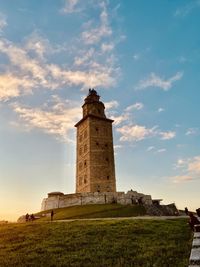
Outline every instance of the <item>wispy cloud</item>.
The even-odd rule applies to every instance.
[[[200,175],[200,156],[196,156],[198,157],[195,157],[189,162],[188,167],[188,171],[193,173],[198,174]]]
[[[133,110],[139,110],[143,109],[144,105],[143,103],[138,102],[134,104],[129,106],[124,110],[128,112],[129,112]]]
[[[176,136],[176,132],[172,131],[169,131],[165,132],[161,132],[159,133],[161,137],[162,140],[168,140],[172,139]]]
[[[78,7],[78,3],[81,1],[78,0],[65,0],[64,6],[61,10],[61,12],[68,14],[72,13],[76,13],[81,11],[80,7]]]
[[[171,131],[165,131],[167,132],[162,131],[157,127],[159,126],[154,126],[151,128],[147,128],[147,127],[143,125],[133,124],[126,124],[128,125],[124,125],[117,129],[118,132],[121,133],[120,141],[125,141],[134,142],[141,141],[148,138],[157,137],[162,137],[159,139],[164,140],[168,140],[173,139],[176,135],[176,133]]]
[[[41,130],[48,134],[55,136],[59,140],[65,142],[73,142],[69,135],[70,130],[72,130],[75,123],[79,120],[81,116],[80,111],[80,103],[75,103],[71,101],[67,100],[63,101],[57,96],[53,96],[50,105],[48,103],[41,108],[23,107],[21,104],[17,103],[12,104],[13,110],[18,114],[20,119],[24,124],[25,129],[30,128],[28,129],[36,128]]]
[[[108,43],[102,43],[101,48],[102,51],[105,52],[109,52],[113,50],[115,45],[113,44],[115,43],[112,42]]]
[[[108,37],[112,35],[112,29],[109,24],[108,16],[107,7],[105,2],[101,2],[100,5],[100,6],[102,9],[100,16],[100,24],[95,29],[93,26],[93,22],[87,24],[87,28],[82,34],[82,41],[86,44],[95,44],[99,43],[102,39],[103,38]]]
[[[155,127],[151,128],[146,128],[145,126],[137,125],[125,125],[120,128],[119,128],[116,130],[123,135],[120,137],[120,141],[136,141],[134,142],[140,141],[153,136],[155,133]]]
[[[175,17],[185,17],[191,13],[195,8],[200,8],[200,2],[199,0],[195,0],[193,1],[188,1],[188,3],[187,4],[180,7],[176,9],[176,10],[174,14]]]
[[[167,79],[165,79],[159,76],[154,73],[151,73],[146,79],[140,80],[137,86],[136,85],[136,89],[144,89],[150,87],[156,87],[160,88],[165,91],[168,91],[172,86],[174,82],[180,80],[183,76],[183,72],[177,72],[175,75]]]
[[[155,148],[154,146],[153,146],[149,146],[146,151],[149,152],[156,149]]]
[[[158,111],[160,113],[166,110],[163,108],[158,108],[157,112]]]
[[[15,98],[22,94],[26,94],[27,92],[31,93],[31,90],[35,85],[34,81],[29,80],[27,77],[17,77],[10,73],[6,73],[1,75],[0,76],[0,101],[6,101],[11,98]]]
[[[199,179],[200,175],[200,156],[196,156],[192,158],[180,159],[178,159],[175,165],[175,169],[182,173],[171,177],[170,178],[174,183],[178,183],[190,181]]]
[[[158,154],[166,152],[166,149],[164,148],[160,148],[162,149],[159,149],[155,152],[158,153],[160,153]]]
[[[185,135],[189,136],[190,135],[198,135],[200,132],[200,130],[197,128],[190,128],[186,131]]]
[[[116,58],[114,54],[104,55],[105,50],[112,49],[107,47],[111,44],[105,40],[101,43],[104,48],[104,53],[101,47],[97,48],[92,46],[88,49],[88,45],[81,45],[81,49],[79,49],[79,44],[72,42],[73,49],[71,55],[73,64],[66,65],[68,64],[61,65],[49,60],[49,56],[55,53],[61,53],[66,52],[66,48],[59,45],[52,45],[47,38],[40,36],[37,32],[33,32],[32,34],[24,39],[23,43],[17,44],[10,41],[4,38],[1,38],[0,43],[0,53],[6,55],[9,61],[9,63],[2,65],[5,69],[0,76],[0,100],[7,100],[13,97],[18,97],[25,94],[36,93],[36,89],[54,90],[65,87],[68,91],[73,86],[78,86],[82,89],[101,86],[103,88],[109,88],[114,86],[117,80],[115,77],[120,75],[118,66],[116,66]],[[101,4],[101,17],[102,22],[108,21],[106,8],[106,4]],[[4,84],[5,80],[8,80],[9,88]],[[77,49],[73,48],[77,45]],[[114,44],[111,48],[114,49]]]
[[[113,100],[109,102],[106,102],[104,103],[106,110],[113,109],[113,108],[117,108],[119,105],[118,101],[114,100]]]
[[[113,120],[114,120],[114,125],[117,126],[124,122],[129,120],[129,114],[125,113],[120,114],[122,115],[112,115],[108,116]]]
[[[7,26],[7,22],[6,17],[3,13],[0,12],[0,33],[1,33],[4,27]]]
[[[173,183],[181,183],[191,181],[193,180],[193,177],[189,175],[177,175],[175,176],[171,176],[170,179]]]
[[[139,60],[141,55],[139,53],[135,53],[133,56],[133,58],[135,61]]]

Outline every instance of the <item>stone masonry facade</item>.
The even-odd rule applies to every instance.
[[[141,204],[146,205],[152,205],[152,200],[150,195],[146,195],[131,190],[126,193],[122,192],[95,192],[83,193],[69,194],[65,194],[58,192],[53,192],[48,194],[48,198],[43,199],[42,204],[41,211],[48,210],[59,208],[74,206],[78,205],[95,204],[101,204],[116,203],[120,204],[125,205],[137,204],[139,200]]]
[[[94,90],[90,90],[88,95],[85,99],[85,102],[82,107],[83,109],[83,117],[75,126],[77,129],[77,148],[76,155],[77,153],[76,168],[76,193],[89,192],[116,192],[115,170],[114,157],[113,143],[112,126],[113,120],[106,118],[104,110],[105,109],[104,104],[100,101],[96,91]]]

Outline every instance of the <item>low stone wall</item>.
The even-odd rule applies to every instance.
[[[48,194],[48,198],[43,199],[42,204],[41,211],[72,206],[78,205],[95,204],[117,203],[124,205],[131,204],[141,203],[142,204],[151,205],[152,203],[152,199],[150,195],[147,195],[140,193],[131,190],[126,193],[122,192],[105,192],[97,193],[99,192],[91,193],[84,193],[68,194],[64,194],[59,192],[51,193]]]

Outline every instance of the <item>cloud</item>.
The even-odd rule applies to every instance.
[[[194,157],[192,160],[192,161],[189,162],[188,167],[188,171],[196,174],[200,175],[200,156],[196,156],[198,157]]]
[[[166,152],[166,149],[164,148],[160,149],[159,149],[155,152],[158,153],[162,153]]]
[[[125,113],[120,114],[122,115],[109,115],[110,119],[114,120],[114,125],[117,126],[126,121],[129,119],[129,114]]]
[[[26,88],[26,93],[29,92],[31,93],[31,89],[35,86],[34,81],[32,81],[25,77],[17,77],[10,73],[7,73],[0,75],[0,101],[6,101],[12,97],[17,97],[25,92],[24,88]]]
[[[1,33],[4,27],[7,26],[7,22],[6,17],[3,13],[0,12],[0,33]]]
[[[109,24],[107,8],[105,1],[100,4],[100,6],[102,10],[100,16],[100,25],[94,28],[90,26],[94,24],[92,22],[87,25],[88,27],[88,29],[82,32],[82,41],[86,44],[96,44],[100,42],[103,38],[108,37],[112,35],[112,29]]]
[[[114,43],[102,43],[101,48],[102,51],[105,52],[109,52],[113,50],[114,48]]]
[[[188,135],[186,136],[191,135],[198,135],[200,131],[199,130],[198,128],[190,128],[186,131],[185,135]]]
[[[160,113],[166,110],[163,108],[159,108],[157,111]]]
[[[153,146],[149,146],[146,151],[148,152],[156,149],[155,148],[154,146]]]
[[[165,91],[168,91],[172,86],[174,82],[180,80],[183,76],[183,72],[177,72],[175,75],[168,79],[164,79],[160,77],[154,73],[151,73],[146,79],[139,81],[138,86],[137,84],[136,89],[144,89],[150,87],[156,87],[160,88]]]
[[[195,180],[199,179],[200,175],[200,156],[196,156],[192,158],[182,159],[178,159],[175,165],[175,169],[179,170],[182,173],[175,176],[170,177],[171,180],[176,183],[186,182],[188,181]]]
[[[122,134],[121,138],[120,136],[120,141],[140,141],[145,139],[154,135],[154,132],[155,128],[146,128],[145,126],[135,125],[126,125],[119,128],[116,130]]]
[[[25,123],[25,128],[36,128],[41,130],[48,134],[55,136],[59,140],[65,142],[74,142],[69,136],[70,130],[74,129],[73,125],[79,120],[81,116],[80,103],[75,103],[72,101],[67,100],[63,101],[57,96],[53,96],[51,102],[52,100],[50,108],[47,102],[42,108],[38,108],[24,107],[17,103],[11,105],[13,109],[19,117],[19,119]]]
[[[133,55],[133,59],[136,61],[140,59],[141,55],[136,53],[136,54]]]
[[[161,135],[161,140],[168,140],[172,139],[176,136],[176,132],[170,131],[166,131],[168,132],[162,132],[158,133]]]
[[[0,43],[0,53],[5,54],[10,62],[2,66],[5,68],[4,72],[0,77],[0,100],[7,100],[10,98],[32,93],[35,93],[37,88],[49,90],[53,90],[67,87],[67,91],[72,86],[78,86],[83,89],[90,87],[96,87],[100,86],[104,88],[109,88],[115,85],[116,81],[115,75],[119,76],[119,71],[118,67],[115,67],[115,58],[113,54],[109,55],[105,60],[103,55],[94,50],[94,48],[89,49],[88,53],[83,58],[76,56],[74,58],[74,65],[69,67],[56,64],[52,62],[48,63],[48,54],[63,52],[63,47],[52,47],[47,39],[40,37],[37,33],[33,33],[31,36],[25,39],[25,44],[20,46],[15,44],[8,40],[1,38]],[[93,55],[98,61],[91,60]],[[3,83],[7,80],[10,87]]]
[[[147,128],[146,126],[135,124],[133,124],[129,122],[130,123],[119,128],[117,128],[117,131],[123,135],[120,137],[120,141],[127,141],[131,142],[131,141],[135,142],[139,141],[152,137],[156,137],[161,136],[161,140],[168,140],[174,138],[176,135],[176,133],[171,131],[168,131],[164,132],[158,129],[158,126],[155,126],[151,128]],[[127,117],[128,120],[129,118],[129,113],[125,113]]]
[[[169,178],[171,179],[173,183],[181,183],[191,181],[193,180],[193,177],[189,175],[176,175],[178,176],[173,176]]]
[[[175,165],[175,169],[184,168],[186,165],[187,167],[187,161],[186,161],[183,159],[178,159]]]
[[[82,54],[82,55],[78,57],[75,57],[75,59],[74,64],[80,66],[86,63],[94,56],[95,52],[94,48],[90,48],[89,50],[85,52],[84,50]]]
[[[80,12],[81,10],[81,9],[77,7],[77,6],[79,2],[79,0],[65,0],[65,4],[64,6],[61,10],[61,12],[68,14],[73,13]]]
[[[113,100],[109,102],[106,102],[104,103],[105,107],[106,110],[113,109],[113,108],[117,108],[119,105],[118,101],[114,100]]]
[[[132,110],[139,110],[143,109],[144,106],[143,103],[138,103],[140,102],[136,103],[127,107],[125,110],[125,111],[130,112]]]
[[[175,17],[185,17],[191,13],[195,8],[199,8],[200,6],[200,1],[198,0],[194,1],[189,2],[185,5],[181,7],[177,8],[174,14]]]

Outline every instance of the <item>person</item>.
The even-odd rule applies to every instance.
[[[25,216],[25,217],[27,223],[29,219],[29,215],[28,212]]]
[[[185,214],[188,215],[188,209],[189,208],[185,207]]]
[[[52,209],[51,214],[51,221],[53,221],[54,211]]]
[[[195,230],[194,227],[195,225],[199,225],[200,223],[200,222],[196,216],[193,216],[195,215],[191,212],[189,212],[189,218],[190,216],[189,223],[190,226],[193,231]]]
[[[34,221],[35,218],[33,214],[31,214],[30,219],[32,221]]]
[[[200,208],[199,208],[197,209],[196,210],[197,216],[200,217]]]

